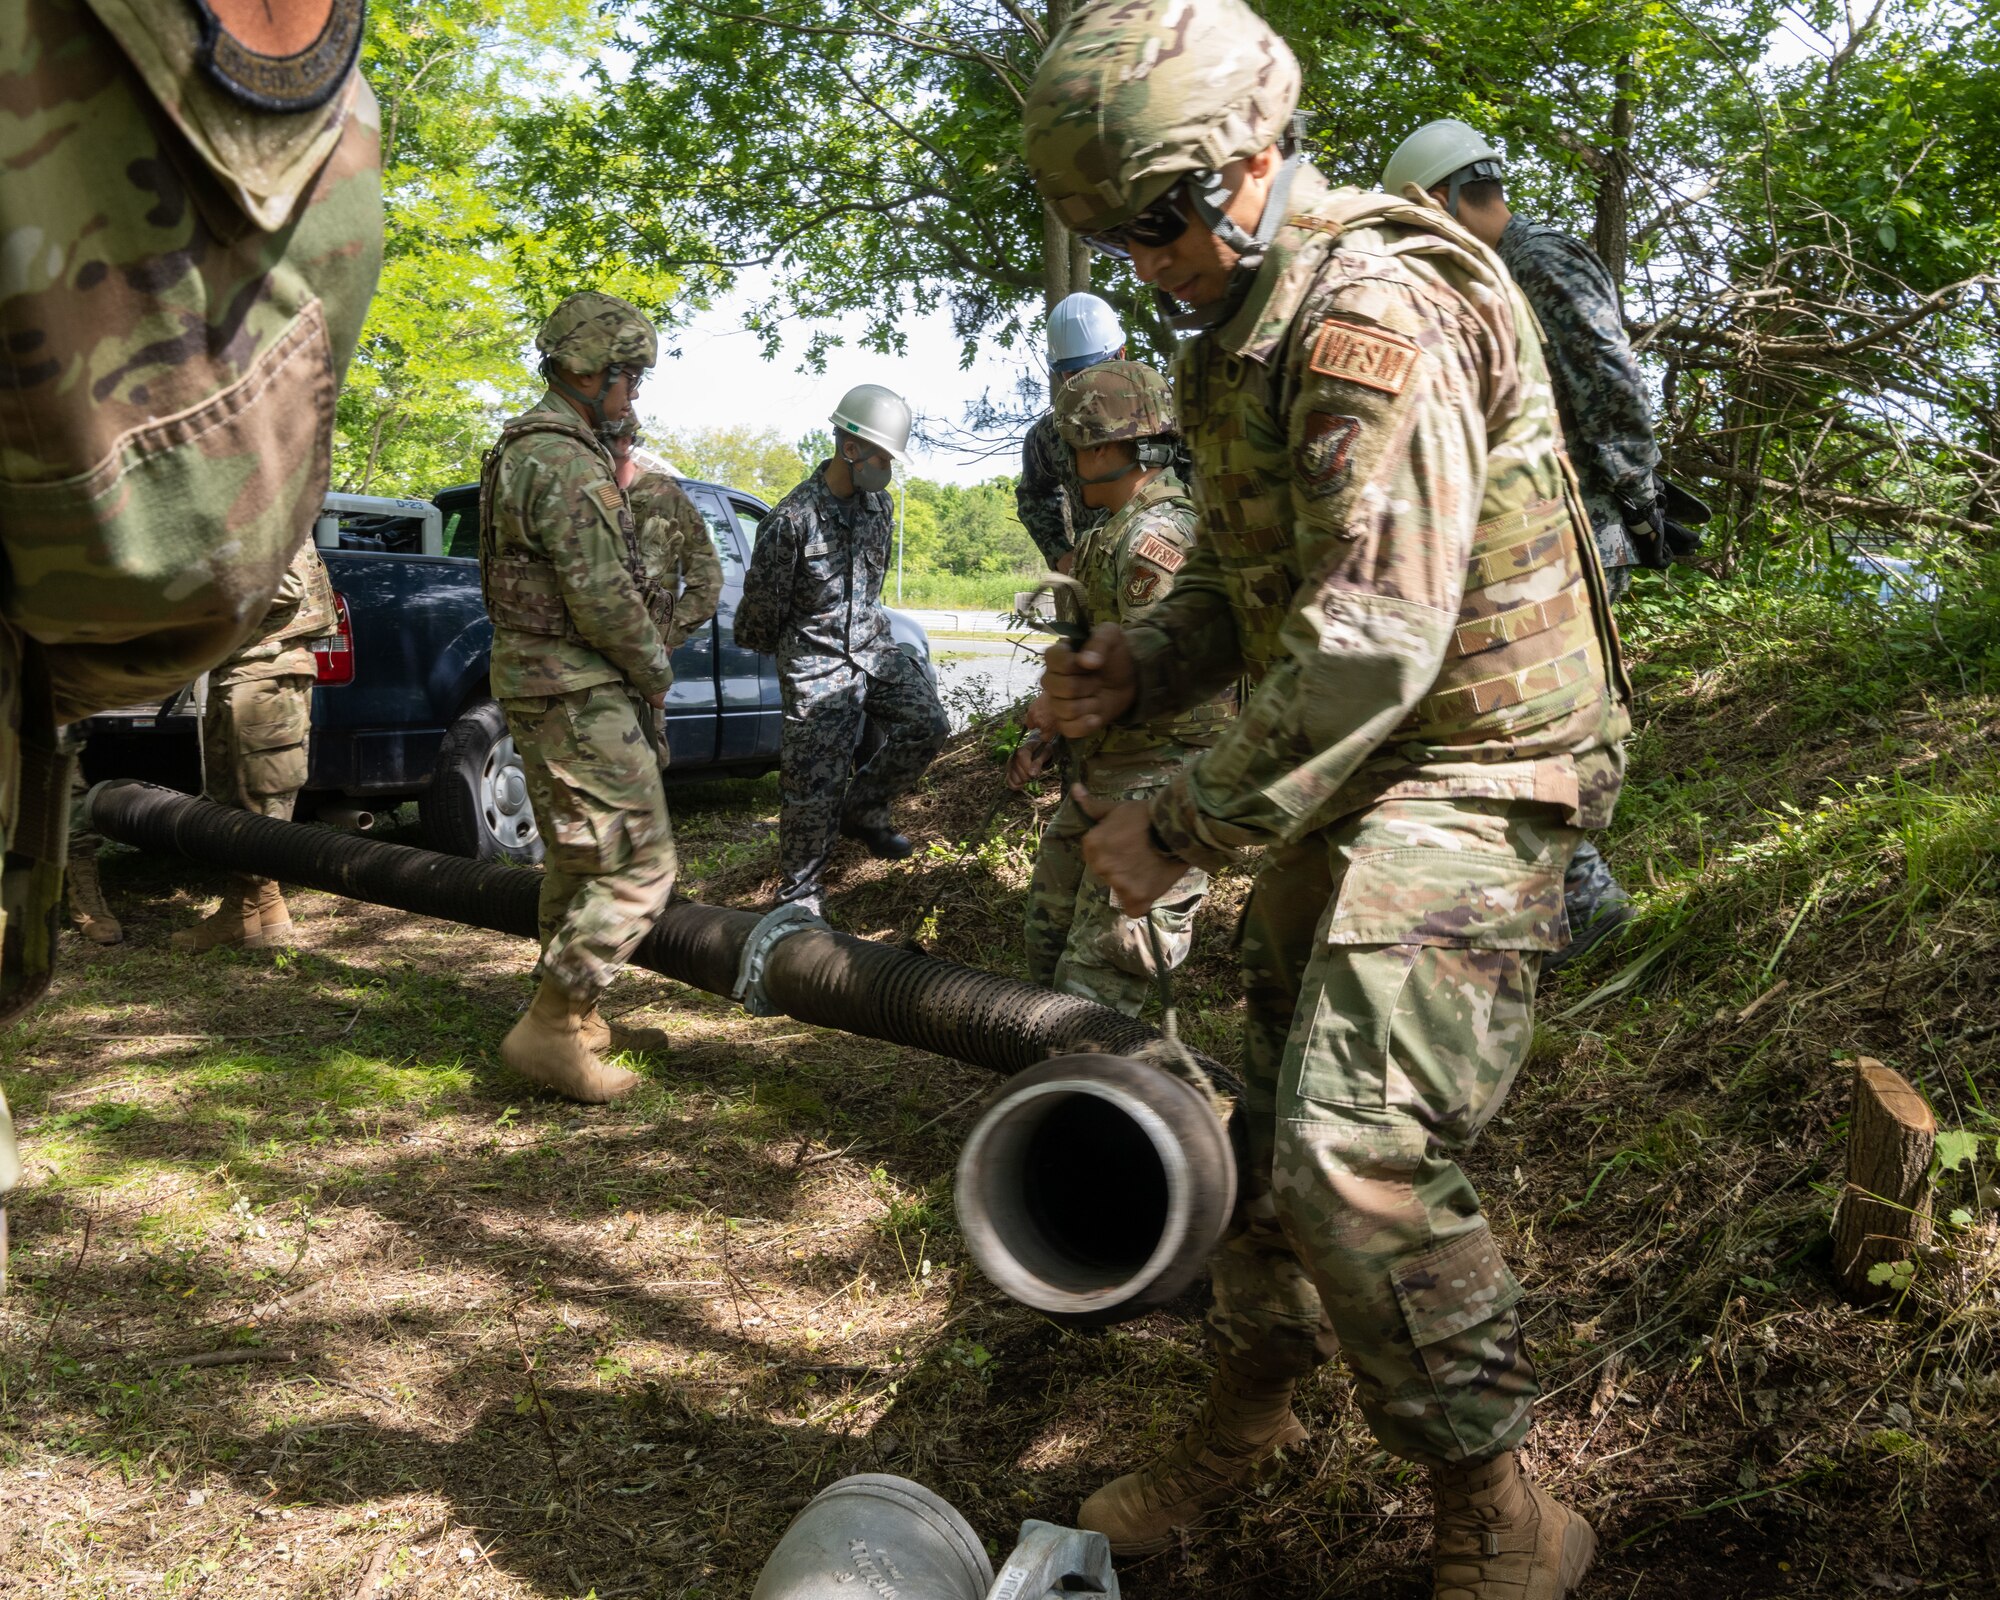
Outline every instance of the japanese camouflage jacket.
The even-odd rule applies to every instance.
[[[794,489],[762,521],[734,621],[734,639],[743,648],[777,655],[781,671],[805,674],[846,664],[876,672],[896,645],[878,599],[893,545],[893,504],[887,492],[857,492],[844,502],[826,487],[826,462]]]
[[[1085,505],[1074,451],[1059,435],[1052,410],[1041,415],[1030,428],[1023,445],[1022,467],[1016,490],[1017,516],[1035,543],[1046,566],[1053,569],[1060,558],[1071,549],[1088,529],[1101,526],[1106,519],[1105,511]]]
[[[1153,825],[1177,856],[1216,867],[1242,847],[1296,840],[1384,797],[1462,797],[1549,802],[1578,827],[1604,826],[1619,790],[1628,697],[1594,543],[1558,445],[1556,413],[1529,311],[1494,256],[1435,207],[1327,187],[1309,167],[1295,181],[1291,211],[1233,315],[1182,350],[1175,377],[1184,437],[1194,457],[1202,537],[1167,600],[1131,633],[1141,681],[1133,721],[1196,702],[1242,672],[1255,684],[1240,716],[1152,802]]]
[[[1624,527],[1617,501],[1643,505],[1654,497],[1653,477],[1659,461],[1646,391],[1625,331],[1618,290],[1605,266],[1587,245],[1553,228],[1515,216],[1503,232],[1496,249],[1537,317],[1568,451],[1577,471],[1586,505],[1608,565],[1634,565],[1638,558]]]

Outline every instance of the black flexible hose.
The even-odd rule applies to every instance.
[[[1157,1053],[1160,1033],[1105,1006],[901,948],[820,928],[785,937],[767,958],[763,988],[771,1003],[801,1021],[922,1049],[1009,1075],[1053,1056],[1093,1052],[1122,1056]],[[536,938],[540,873],[502,865],[481,863],[229,809],[146,783],[99,784],[88,797],[92,823],[104,836],[153,852],[172,852],[214,867],[262,875],[367,902],[526,938]],[[682,901],[671,904],[633,955],[633,962],[710,993],[733,995],[746,939],[759,920],[757,914]],[[1220,1089],[1239,1090],[1233,1073],[1199,1054],[1196,1061]]]

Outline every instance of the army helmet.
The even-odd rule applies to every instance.
[[[1132,360],[1103,362],[1080,371],[1066,383],[1056,398],[1054,412],[1057,432],[1074,450],[1124,441],[1139,443],[1178,437],[1179,429],[1172,393],[1166,379],[1152,367]]]
[[[1056,35],[1038,66],[1024,108],[1024,150],[1039,192],[1065,226],[1087,236],[1129,224],[1184,178],[1218,173],[1228,163],[1255,155],[1286,138],[1301,94],[1301,70],[1286,42],[1243,0],[1128,0],[1084,8]]]
[[[1426,192],[1442,184],[1449,184],[1447,209],[1456,217],[1460,190],[1466,182],[1503,177],[1504,157],[1485,137],[1467,123],[1456,119],[1438,119],[1420,126],[1400,143],[1383,170],[1382,187],[1385,192],[1401,196],[1410,184]]]
[[[536,347],[548,364],[580,377],[614,366],[649,370],[657,361],[658,343],[654,325],[638,309],[623,299],[594,290],[571,294],[547,318],[536,336]]]

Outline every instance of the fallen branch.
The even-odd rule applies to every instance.
[[[156,1359],[147,1364],[154,1370],[208,1368],[264,1362],[290,1362],[297,1359],[297,1352],[289,1348],[275,1347],[243,1347],[232,1349],[215,1350],[184,1356]]]

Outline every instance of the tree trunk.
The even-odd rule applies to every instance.
[[[1615,76],[1610,142],[1603,152],[1604,162],[1597,191],[1593,246],[1617,286],[1623,286],[1628,258],[1630,146],[1634,127],[1634,92],[1637,83],[1630,56]]]
[[[1875,1059],[1862,1057],[1856,1063],[1848,1148],[1847,1183],[1834,1222],[1835,1267],[1845,1293],[1858,1303],[1882,1298],[1890,1287],[1868,1281],[1871,1267],[1907,1260],[1913,1247],[1928,1243],[1932,1230],[1929,1172],[1937,1129],[1931,1109],[1907,1080]]]
[[[1089,248],[1044,205],[1042,209],[1044,254],[1043,265],[1045,312],[1050,311],[1069,294],[1089,289],[1092,257]],[[1048,34],[1051,40],[1075,10],[1074,0],[1046,0],[1046,19]]]

